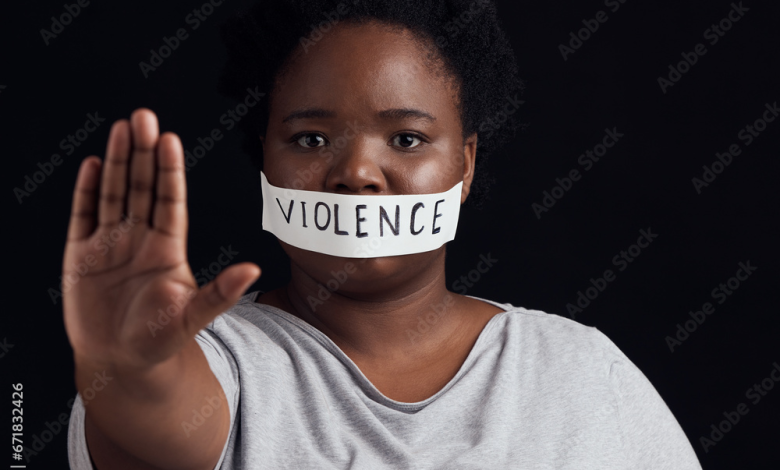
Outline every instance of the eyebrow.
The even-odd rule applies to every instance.
[[[411,108],[400,108],[396,109],[390,109],[379,112],[378,115],[381,118],[391,120],[414,119],[426,120],[432,122],[436,120],[436,118],[430,114],[423,111]]]
[[[387,120],[396,120],[411,119],[426,120],[432,122],[437,119],[429,113],[417,109],[409,108],[395,108],[378,112],[377,115],[381,118]],[[336,111],[328,110],[321,108],[305,108],[293,112],[284,118],[282,122],[287,123],[294,120],[303,119],[326,119],[336,117]]]
[[[283,119],[283,123],[289,122],[293,120],[302,119],[314,119],[319,118],[323,119],[328,118],[332,118],[336,116],[336,112],[327,110],[320,108],[307,108],[299,110],[293,112]]]

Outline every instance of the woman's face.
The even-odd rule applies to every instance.
[[[431,54],[408,32],[373,22],[364,25],[342,24],[328,32],[305,52],[300,47],[271,95],[269,122],[264,141],[264,171],[270,184],[281,187],[350,195],[391,195],[441,193],[463,180],[461,204],[466,200],[472,180],[476,147],[476,134],[464,140],[457,104],[457,89],[438,62],[427,57]],[[409,255],[362,259],[336,257],[302,249],[280,242],[292,261],[312,278],[323,284],[334,276],[329,272],[343,270],[350,261],[357,269],[341,287],[340,292],[358,294],[400,286],[414,278],[424,282],[420,275],[436,258],[444,255],[445,246],[433,251]]]

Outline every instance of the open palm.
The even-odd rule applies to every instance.
[[[165,133],[160,137],[156,115],[144,108],[135,111],[129,120],[117,120],[111,128],[104,162],[93,155],[83,161],[77,178],[63,263],[63,300],[66,331],[76,356],[95,363],[119,364],[136,367],[150,366],[171,357],[213,319],[236,302],[242,293],[260,274],[260,268],[250,263],[242,263],[225,270],[212,282],[199,289],[188,264],[186,254],[187,226],[186,185],[182,145],[176,133]]]

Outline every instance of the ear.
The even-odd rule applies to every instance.
[[[470,188],[474,177],[475,166],[477,146],[477,134],[476,132],[464,139],[464,147],[463,151],[464,155],[463,176],[463,183],[461,197],[461,205],[465,202],[470,192]]]

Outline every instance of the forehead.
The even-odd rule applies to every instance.
[[[403,103],[429,106],[454,110],[456,106],[455,80],[446,70],[435,46],[406,29],[373,21],[366,23],[341,23],[325,34],[313,45],[297,48],[278,80],[271,97],[272,102],[285,108],[307,106],[316,103],[321,106],[335,109],[344,106],[345,98],[380,109],[396,107]]]

